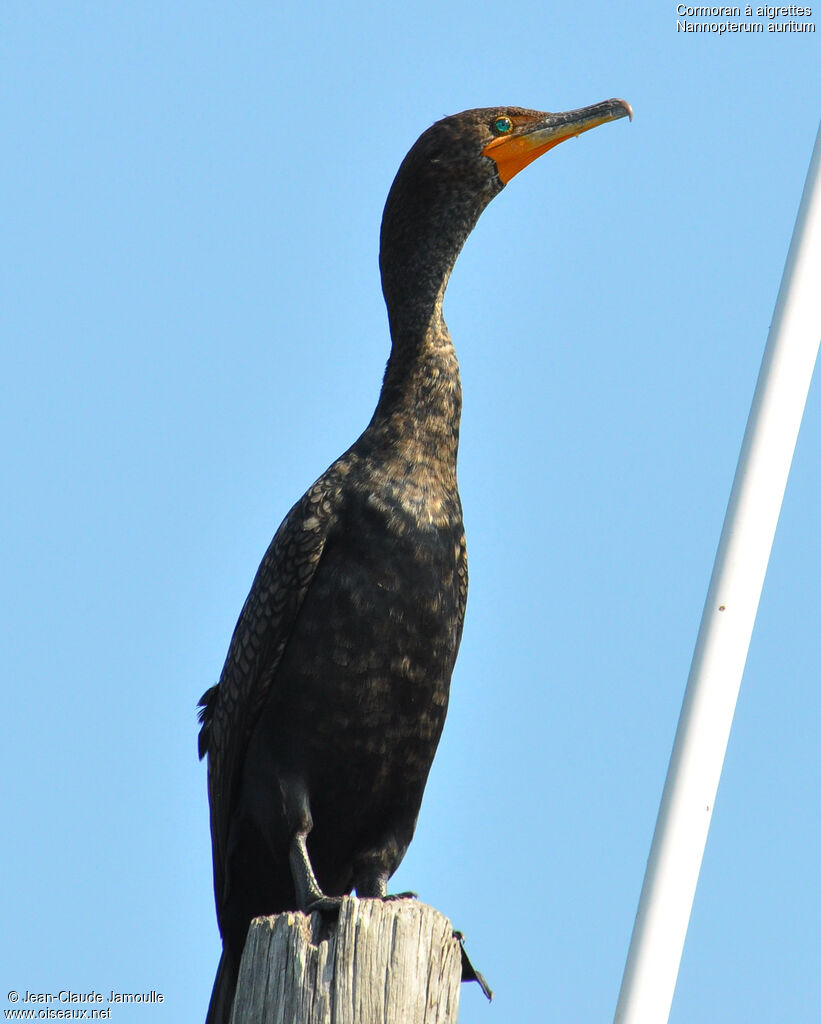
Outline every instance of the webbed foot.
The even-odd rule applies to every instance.
[[[476,981],[479,985],[483,993],[488,1000],[492,1002],[493,993],[482,973],[476,970],[471,961],[465,947],[465,938],[462,932],[454,930],[453,934],[454,938],[458,939],[460,946],[462,966],[462,981]]]
[[[304,913],[311,913],[315,911],[319,911],[323,913],[338,914],[340,910],[342,902],[342,897],[329,896],[319,891],[315,894],[311,894],[304,908]]]

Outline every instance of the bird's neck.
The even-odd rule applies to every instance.
[[[403,185],[401,171],[388,198],[383,219],[380,258],[383,290],[388,310],[392,341],[391,353],[373,423],[388,438],[399,438],[404,447],[416,445],[416,457],[429,461],[435,459],[455,477],[461,409],[461,388],[457,358],[442,314],[442,303],[453,265],[481,211],[454,198],[452,202],[418,189],[410,191]]]
[[[394,325],[393,344],[379,400],[372,424],[391,445],[401,450],[409,460],[438,465],[443,477],[453,477],[454,486],[462,400],[458,360],[442,315],[440,294],[427,325]]]

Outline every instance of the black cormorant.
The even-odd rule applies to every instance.
[[[236,625],[220,681],[202,697],[199,753],[207,756],[215,897],[223,947],[207,1024],[227,1023],[248,925],[255,916],[291,909],[333,909],[354,887],[360,897],[382,897],[413,836],[424,789],[445,719],[450,680],[460,642],[468,584],[466,550],[456,472],[461,400],[458,363],[442,313],[442,300],[454,262],[484,208],[519,170],[561,141],[632,113],[628,103],[615,99],[558,115],[508,106],[469,110],[439,121],[423,133],[402,162],[386,202],[381,229],[380,268],[393,343],[378,404],[367,429],[290,510],[267,550]]]

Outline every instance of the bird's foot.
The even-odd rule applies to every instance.
[[[342,903],[342,897],[329,896],[319,891],[307,901],[305,908],[305,912],[309,914],[315,911],[331,914],[338,914]]]
[[[381,897],[384,901],[395,901],[407,899],[418,899],[418,893],[411,891],[404,891],[396,894],[386,894]]]
[[[493,993],[482,973],[475,969],[470,959],[465,947],[465,938],[462,932],[454,930],[452,936],[459,941],[461,954],[462,968],[462,981],[476,981],[479,985],[483,993],[488,1000],[492,1002]]]

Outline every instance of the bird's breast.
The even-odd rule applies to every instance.
[[[278,718],[305,725],[298,730],[316,750],[335,751],[349,762],[387,752],[394,743],[428,752],[431,758],[446,714],[450,678],[458,649],[463,603],[460,599],[461,517],[450,513],[436,526],[431,515],[420,519],[415,498],[395,498],[388,490],[351,489],[333,533],[329,538],[278,672]]]

